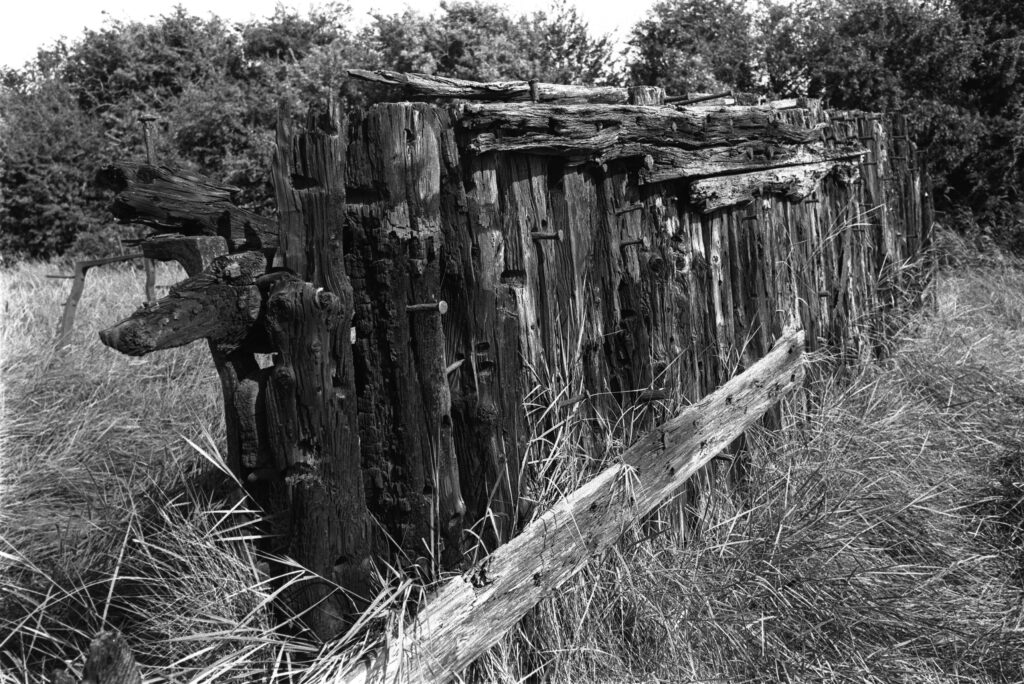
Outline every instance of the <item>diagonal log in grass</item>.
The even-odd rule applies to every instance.
[[[608,468],[563,499],[521,533],[468,572],[447,582],[431,597],[403,636],[382,651],[371,668],[351,673],[348,682],[380,681],[393,682],[446,681],[464,669],[493,645],[537,603],[554,594],[558,587],[611,546],[630,522],[656,508],[677,491],[679,487],[789,391],[802,383],[803,331],[789,327],[762,360],[674,418],[647,434],[623,454],[621,463]]]

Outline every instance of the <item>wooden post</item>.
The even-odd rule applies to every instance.
[[[283,467],[291,501],[292,523],[288,554],[323,579],[300,590],[295,607],[306,612],[307,623],[324,640],[337,635],[371,596],[373,536],[364,493],[359,434],[359,417],[352,351],[353,289],[347,271],[342,231],[344,218],[347,123],[334,108],[327,112],[311,111],[304,129],[293,133],[283,116],[279,124],[277,153],[273,161],[273,176],[280,220],[280,244],[273,262],[296,275],[273,282],[266,295],[268,333],[278,357],[267,388],[268,436],[279,466]]]

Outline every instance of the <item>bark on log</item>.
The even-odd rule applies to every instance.
[[[512,628],[526,612],[613,544],[630,522],[655,509],[785,394],[802,383],[804,331],[789,328],[783,334],[765,358],[671,420],[647,434],[624,453],[622,463],[609,468],[571,494],[469,572],[447,583],[431,597],[406,629],[406,637],[383,652],[370,669],[350,674],[348,681],[443,682],[457,675]]]
[[[820,130],[786,124],[771,107],[676,108],[672,107],[521,104],[466,104],[463,109],[462,126],[469,136],[468,149],[476,154],[497,151],[527,151],[536,154],[577,155],[603,155],[607,158],[616,158],[615,148],[632,143],[641,143],[690,149],[728,146],[755,141],[794,144],[807,144],[820,138]]]
[[[820,162],[818,163],[792,166],[748,173],[700,179],[690,183],[690,198],[693,203],[699,205],[704,213],[751,200],[756,196],[766,196],[770,194],[782,195],[791,201],[800,201],[815,191],[822,179],[836,168],[842,166],[842,162]]]
[[[521,81],[478,82],[440,76],[415,73],[403,73],[387,70],[370,71],[359,69],[349,69],[348,76],[380,84],[403,87],[410,96],[429,98],[456,98],[470,100],[491,100],[509,102],[523,102],[530,101],[572,103],[625,103],[628,99],[628,89],[608,86],[580,86]]]
[[[162,232],[171,232],[192,235],[218,235],[226,239],[233,252],[247,250],[273,250],[278,244],[276,220],[239,208],[232,203],[232,190],[193,173],[174,168],[144,164],[121,163],[102,170],[97,174],[97,183],[119,193],[110,210],[120,222],[148,225]]]
[[[261,252],[247,252],[242,254],[223,256],[215,260],[207,270],[176,285],[154,305],[141,308],[128,318],[101,332],[100,336],[104,344],[128,355],[141,356],[157,350],[180,346],[202,338],[210,339],[219,351],[227,353],[237,349],[250,333],[261,312],[261,296],[255,280],[266,271],[266,261]]]

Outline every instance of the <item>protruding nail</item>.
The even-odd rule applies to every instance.
[[[649,248],[649,241],[646,237],[637,238],[623,241],[620,244],[620,249],[632,246],[641,246],[645,249]]]
[[[438,302],[413,304],[407,305],[406,309],[410,312],[418,312],[437,311],[442,315],[446,313],[448,309],[447,303],[443,300],[439,300]]]
[[[536,240],[561,240],[561,235],[560,231],[545,232],[539,231],[534,231],[530,233],[531,239]]]

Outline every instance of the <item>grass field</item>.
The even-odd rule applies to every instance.
[[[721,474],[708,483],[700,518],[684,537],[673,532],[644,539],[644,529],[632,530],[614,552],[570,581],[559,598],[545,602],[465,676],[480,681],[714,681],[1021,682],[1024,674],[1024,268],[1008,261],[966,258],[941,272],[934,289],[935,307],[910,316],[887,358],[836,378],[822,371],[807,406],[792,405],[783,431],[750,435],[750,485],[745,499],[723,491]],[[80,310],[73,347],[64,357],[52,354],[52,339],[68,283],[44,278],[53,266],[23,263],[1,272],[3,409],[0,496],[0,683],[37,682],[63,662],[79,673],[83,650],[98,628],[122,626],[150,681],[328,681],[329,667],[308,666],[319,645],[281,628],[273,593],[247,543],[249,529],[215,464],[223,430],[217,379],[202,343],[136,360],[104,348],[94,333],[132,310],[141,298],[141,275],[125,268],[92,272]],[[164,272],[158,283],[180,278]]]

